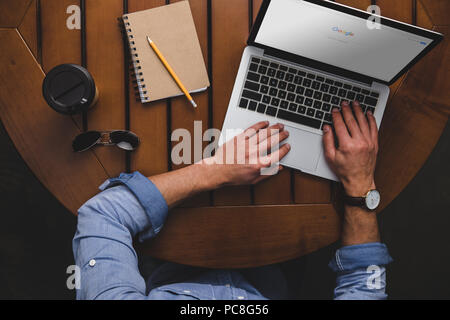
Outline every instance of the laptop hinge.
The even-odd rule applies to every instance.
[[[268,57],[282,61],[284,60],[302,67],[321,72],[327,74],[331,76],[349,80],[359,83],[366,86],[372,86],[374,79],[357,73],[329,65],[310,59],[287,53],[280,54],[279,52],[275,52],[269,49],[265,49],[263,54]]]

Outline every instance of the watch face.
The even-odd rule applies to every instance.
[[[380,193],[376,190],[370,190],[368,194],[365,199],[367,208],[371,210],[373,210],[377,208],[380,202]]]

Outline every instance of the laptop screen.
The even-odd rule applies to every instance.
[[[368,27],[366,19],[301,0],[271,0],[254,41],[254,42],[300,56],[311,59],[373,78],[389,82],[397,75],[413,60],[432,43],[433,39],[422,36],[385,25],[381,25],[379,29]]]

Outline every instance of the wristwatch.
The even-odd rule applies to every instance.
[[[376,209],[379,205],[381,200],[380,193],[375,189],[373,189],[368,191],[366,195],[362,197],[353,197],[346,195],[345,194],[344,200],[345,204],[352,206],[357,206],[372,211]]]

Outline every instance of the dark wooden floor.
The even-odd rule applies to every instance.
[[[66,269],[68,265],[74,264],[73,259],[71,242],[76,228],[76,218],[56,200],[31,172],[16,150],[0,122],[0,212],[1,216],[0,231],[0,299],[69,299],[74,297],[74,293],[66,289]]]
[[[33,175],[21,159],[1,125],[0,130],[0,210],[2,222],[0,226],[0,299],[74,299],[74,292],[67,290],[65,286],[67,266],[73,263],[71,244],[76,225],[76,218],[58,203]],[[448,124],[440,141],[425,165],[416,177],[397,199],[392,202],[380,215],[380,223],[383,239],[387,243],[394,261],[388,268],[388,292],[393,299],[450,299],[450,274],[447,267],[450,263],[450,252],[447,247],[450,242],[450,217],[447,212],[450,205],[450,124]],[[335,277],[326,267],[337,245],[331,245],[305,257],[281,264],[295,290],[295,298],[320,298],[331,298]]]

